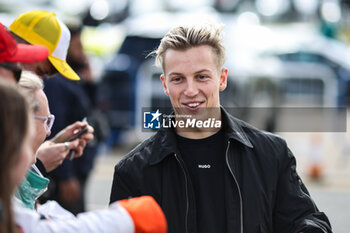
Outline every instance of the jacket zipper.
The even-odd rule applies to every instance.
[[[241,191],[239,185],[235,176],[232,170],[232,169],[229,164],[228,159],[228,152],[230,145],[230,141],[228,141],[228,145],[226,151],[226,162],[230,172],[233,177],[235,182],[238,189],[238,190],[240,201],[240,232],[243,233],[243,205]]]
[[[185,183],[186,199],[186,214],[185,223],[186,227],[185,230],[186,228],[186,233],[188,232],[188,220],[189,206],[188,189],[188,180],[187,175],[183,166],[182,162],[181,162],[180,158],[178,158],[177,154],[174,154],[175,157],[178,162],[179,163],[182,170],[184,174],[185,178]]]

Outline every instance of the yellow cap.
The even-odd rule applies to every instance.
[[[65,77],[72,80],[80,80],[79,76],[77,75],[67,63],[66,60],[67,52],[69,47],[70,39],[70,34],[69,30],[66,25],[57,18],[55,14],[50,12],[39,10],[35,10],[20,15],[9,27],[10,31],[25,40],[31,44],[40,45],[46,46],[49,50],[49,56],[48,58],[52,65]]]

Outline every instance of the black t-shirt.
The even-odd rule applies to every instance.
[[[194,192],[196,203],[197,227],[199,233],[203,233],[226,232],[226,220],[225,201],[224,194],[225,190],[224,183],[224,175],[226,167],[225,162],[225,153],[227,145],[224,135],[223,128],[219,132],[209,137],[202,139],[189,139],[177,135],[177,141],[181,158],[182,158],[189,173]]]

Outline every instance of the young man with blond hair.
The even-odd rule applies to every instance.
[[[167,218],[170,233],[190,233],[237,232],[241,233],[272,232],[278,233],[313,232],[332,232],[327,216],[318,210],[297,173],[295,159],[284,140],[275,135],[263,132],[228,114],[220,104],[219,93],[226,89],[228,69],[224,67],[225,51],[222,41],[221,26],[207,25],[175,27],[165,35],[155,53],[157,63],[161,65],[163,72],[161,80],[165,94],[169,96],[174,112],[173,122],[185,121],[184,117],[188,116],[198,122],[213,119],[221,124],[210,125],[210,128],[200,127],[204,124],[192,124],[190,128],[174,123],[172,128],[160,128],[156,134],[139,145],[127,155],[116,165],[110,201],[147,194],[153,196],[161,206]]]

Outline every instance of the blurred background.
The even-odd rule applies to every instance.
[[[0,21],[7,26],[20,14],[30,10],[39,9],[55,12],[68,25],[82,25],[81,42],[91,68],[91,82],[94,87],[94,115],[98,122],[97,139],[98,153],[86,192],[88,209],[104,208],[108,204],[114,166],[120,158],[141,141],[152,134],[142,131],[142,107],[166,107],[170,105],[168,98],[164,95],[159,77],[161,70],[154,66],[154,58],[147,55],[158,46],[161,37],[171,28],[180,24],[211,22],[224,24],[224,38],[227,54],[226,66],[229,70],[228,88],[221,94],[221,102],[223,106],[232,108],[238,117],[250,122],[258,128],[279,134],[286,140],[297,159],[298,170],[320,209],[328,214],[335,232],[346,233],[350,227],[349,219],[350,215],[350,140],[346,115],[344,124],[334,130],[321,128],[308,129],[307,125],[314,122],[313,116],[304,122],[283,112],[283,109],[293,108],[314,109],[328,109],[335,115],[340,107],[347,112],[350,99],[350,0],[147,0],[0,0]],[[303,123],[306,128],[299,129]]]

